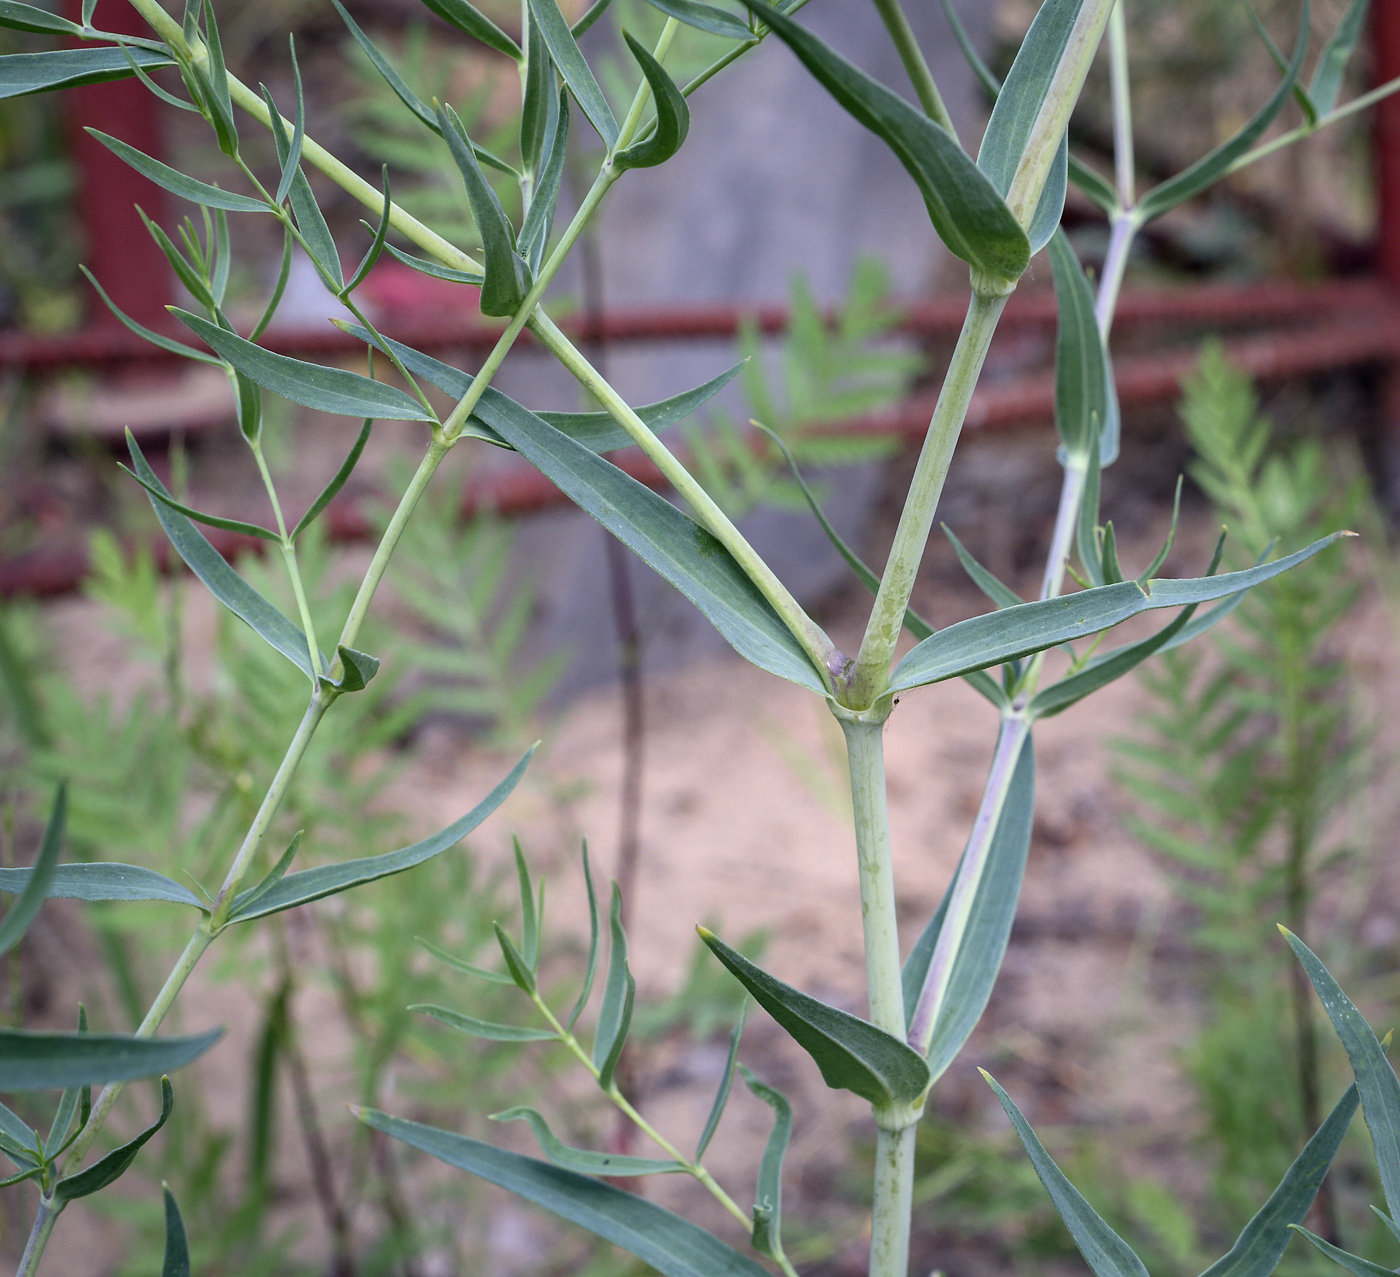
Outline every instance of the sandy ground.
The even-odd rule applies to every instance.
[[[1189,986],[1150,953],[1168,953],[1172,897],[1157,867],[1122,827],[1125,798],[1111,778],[1108,741],[1133,730],[1147,703],[1140,683],[1128,677],[1037,730],[1037,814],[1021,914],[988,1015],[939,1088],[939,1106],[989,1128],[1000,1124],[973,1066],[992,1066],[1036,1121],[1181,1128],[1192,1123],[1190,1098],[1173,1056],[1196,1022]],[[780,978],[863,1015],[859,904],[840,735],[820,699],[729,658],[690,668],[648,683],[642,864],[632,905],[631,944],[641,997],[662,998],[677,988],[694,950],[694,924],[703,920],[732,942],[760,928],[770,936],[763,963]],[[910,944],[944,891],[973,815],[995,732],[995,714],[970,688],[953,682],[902,697],[887,730],[890,805],[904,945]],[[561,712],[527,781],[472,842],[485,862],[504,865],[513,832],[550,876],[549,915],[562,966],[587,925],[576,849],[586,834],[602,875],[613,870],[621,755],[616,691],[602,688]],[[850,1141],[872,1134],[858,1101],[825,1089],[814,1067],[762,1013],[754,1013],[742,1058],[792,1098],[796,1119],[786,1211],[821,1218],[859,1252],[859,1213],[831,1189],[845,1171]],[[703,1122],[724,1058],[724,1043],[671,1039],[639,1061],[638,1096],[647,1115],[681,1146],[691,1145]],[[426,830],[449,822],[503,771],[502,761],[447,734],[427,735],[394,795]],[[199,1068],[210,1094],[226,1096],[230,1123],[240,1106],[252,1011],[226,983],[195,982],[184,1027],[229,1022],[232,1042]],[[738,1088],[709,1160],[717,1177],[746,1205],[769,1112]],[[538,1214],[493,1198],[485,1273],[527,1272],[552,1243]],[[1347,641],[1378,706],[1397,699],[1395,650],[1383,607],[1369,599]],[[92,1259],[113,1244],[115,1225],[79,1208],[66,1218],[51,1252],[54,1274],[107,1271]],[[343,1033],[330,1005],[303,1002],[313,1063],[326,1070],[332,1098],[343,1089]],[[65,914],[38,935],[41,960],[59,967],[94,957],[73,911]],[[279,1170],[288,1218],[301,1221],[313,1250],[319,1225],[308,1211],[305,1158],[291,1139]],[[671,1177],[648,1185],[652,1196],[720,1229],[732,1228],[693,1183]],[[1370,890],[1366,923],[1375,934],[1396,932],[1394,892],[1383,873]],[[61,606],[65,647],[86,631],[83,603]],[[327,1101],[332,1144],[345,1147],[350,1121]],[[939,611],[981,611],[973,595],[937,599]],[[1210,531],[1202,519],[1185,533],[1184,564]],[[426,1170],[411,1177],[433,1198],[450,1184]],[[494,1127],[491,1138],[527,1150],[527,1133]],[[585,1091],[565,1081],[561,1092],[570,1110]],[[1380,812],[1375,827],[1393,830],[1392,813]]]

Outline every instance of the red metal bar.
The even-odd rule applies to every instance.
[[[1379,231],[1377,251],[1377,266],[1382,277],[1393,286],[1400,287],[1400,96],[1391,95],[1376,106],[1373,128],[1379,211]],[[1394,0],[1382,0],[1372,7],[1373,77],[1378,85],[1400,76],[1400,5]]]
[[[1222,326],[1310,320],[1324,314],[1353,315],[1395,305],[1389,290],[1372,279],[1305,285],[1282,282],[1125,291],[1115,318],[1116,331],[1147,325]],[[656,307],[613,310],[595,322],[577,318],[560,324],[575,340],[618,343],[733,338],[746,318],[752,318],[766,334],[782,333],[790,320],[786,308],[728,306]],[[122,328],[49,337],[0,333],[0,368],[39,370],[71,365],[102,366],[169,363],[177,358]],[[451,309],[436,303],[381,316],[385,332],[421,350],[489,350],[502,328],[464,308]],[[311,357],[361,352],[364,344],[327,324],[324,329],[270,332],[260,344],[280,353]],[[952,297],[913,305],[906,311],[899,331],[932,339],[955,338],[964,317],[966,298]],[[1057,315],[1052,291],[1022,293],[1011,298],[999,327],[1002,331],[1053,326]],[[148,326],[193,344],[189,332],[171,330],[163,310],[159,321]]]
[[[1229,359],[1263,382],[1400,359],[1400,310],[1386,314],[1311,325],[1291,331],[1243,338],[1225,344]],[[967,420],[968,430],[1000,429],[1051,423],[1054,411],[1054,373],[1025,375],[1005,385],[981,386],[974,396]],[[43,548],[0,563],[0,596],[64,594],[78,588],[87,573],[86,553],[79,547]],[[464,515],[486,508],[503,514],[525,514],[564,500],[551,481],[524,463],[467,485],[462,496]],[[1192,348],[1120,359],[1116,368],[1120,399],[1125,407],[1172,401],[1179,394],[1181,378],[1196,366],[1198,355]],[[926,430],[933,400],[920,397],[879,416],[824,427],[825,431],[916,438]],[[371,523],[352,501],[341,497],[327,510],[328,532],[337,541],[362,539],[370,533]],[[661,474],[648,459],[632,451],[614,459],[628,474],[652,487],[664,486]],[[208,529],[209,540],[225,555],[266,547],[265,542]],[[170,566],[169,546],[163,540],[153,546],[159,563]]]

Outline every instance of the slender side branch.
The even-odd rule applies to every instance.
[[[889,33],[925,113],[956,139],[957,132],[922,50],[917,41],[899,0],[874,0],[875,6]]]

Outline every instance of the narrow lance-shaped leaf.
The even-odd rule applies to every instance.
[[[1392,1218],[1400,1218],[1400,1083],[1372,1029],[1323,964],[1303,941],[1284,928],[1280,928],[1307,974],[1345,1049],[1357,1084],[1364,1118],[1371,1137],[1387,1207]]]
[[[511,793],[523,775],[535,750],[533,745],[509,772],[474,809],[436,835],[397,851],[289,874],[259,898],[250,898],[251,893],[242,893],[235,899],[229,922],[241,922],[305,904],[411,868],[447,851],[484,821]]]
[[[155,1122],[136,1137],[83,1170],[58,1182],[53,1194],[56,1203],[63,1204],[99,1192],[121,1177],[129,1168],[139,1151],[165,1124],[173,1110],[174,1101],[173,1090],[168,1077],[161,1077],[161,1110]]]
[[[104,305],[125,327],[153,345],[189,359],[220,367],[220,361],[207,353],[165,336],[135,321],[116,305],[96,278],[85,265],[79,263],[79,269],[98,294]]]
[[[229,78],[222,46],[222,40],[216,18],[214,0],[205,0],[205,44],[208,57],[203,65],[192,61],[186,64],[189,71],[195,75],[204,91],[207,105],[210,109],[211,121],[221,150],[230,157],[237,157],[239,150],[237,127],[232,105]]]
[[[190,1277],[191,1271],[187,1237],[181,1213],[168,1184],[162,1183],[165,1226],[165,1241],[162,1270],[162,1277]]]
[[[1346,1270],[1360,1277],[1393,1277],[1394,1270],[1343,1250],[1299,1225],[1295,1225],[1295,1230],[1301,1234],[1324,1255]]]
[[[1047,0],[1038,9],[997,98],[976,159],[979,168],[988,175],[995,189],[1005,198],[1018,169],[1081,12],[1084,0]],[[1064,141],[1031,226],[1031,246],[1033,252],[1044,246],[1058,225],[1065,192],[1067,151]]]
[[[929,1083],[929,1069],[923,1058],[907,1044],[866,1021],[814,999],[768,974],[702,927],[697,930],[706,944],[766,1011],[813,1057],[829,1087],[849,1090],[876,1105],[912,1102],[924,1094]]]
[[[592,452],[601,453],[631,446],[634,440],[608,412],[564,412],[544,411],[532,413],[491,386],[482,395],[482,402],[539,418]],[[471,375],[390,338],[376,338],[360,325],[344,323],[341,327],[377,349],[393,352],[410,372],[458,399],[463,398],[475,380]],[[667,399],[632,409],[650,430],[658,434],[685,419],[722,390],[744,367],[742,361],[693,389]],[[474,414],[465,433],[504,448],[512,447],[504,438]]]
[[[1011,1121],[1056,1209],[1072,1236],[1081,1254],[1097,1277],[1149,1277],[1146,1268],[1133,1250],[1094,1210],[1054,1163],[1020,1111],[1007,1094],[985,1070],[979,1070],[994,1091]]]
[[[422,421],[429,419],[422,405],[403,391],[347,370],[309,363],[271,352],[191,313],[172,307],[171,312],[229,363],[255,383],[299,404],[332,414],[364,418]]]
[[[579,993],[566,1022],[566,1028],[572,1031],[591,994],[597,970],[600,942],[600,923],[598,902],[591,867],[586,839],[582,848],[582,862],[589,912],[590,928],[589,947],[584,976]]]
[[[549,143],[545,163],[536,181],[529,208],[523,221],[519,238],[519,251],[526,256],[533,270],[538,271],[548,246],[565,166],[570,115],[566,93],[561,89],[557,97],[553,129],[549,136]]]
[[[960,540],[946,524],[940,524],[941,528],[953,547],[961,565],[974,584],[999,608],[1019,605],[1025,601],[973,557]]]
[[[1292,1164],[1273,1193],[1242,1231],[1229,1251],[1203,1272],[1202,1277],[1271,1277],[1291,1238],[1291,1229],[1306,1217],[1358,1106],[1359,1098],[1356,1086],[1352,1084],[1347,1090]]]
[[[1063,230],[1050,239],[1050,255],[1054,276],[1058,310],[1056,361],[1056,422],[1066,455],[1084,457],[1097,441],[1100,467],[1111,465],[1119,452],[1119,404],[1109,357],[1096,318],[1093,291]]]
[[[12,0],[0,0],[0,27],[35,33],[46,33],[68,35],[83,35],[83,27],[47,10]]]
[[[27,876],[19,897],[0,922],[0,954],[6,953],[18,943],[50,893],[50,888],[57,870],[65,835],[67,808],[67,784],[60,784],[56,792],[38,854],[33,867],[23,871]]]
[[[163,901],[203,908],[202,901],[183,885],[155,871],[143,867],[117,863],[91,862],[59,865],[44,892],[46,898],[73,899],[85,901]],[[34,872],[31,868],[0,868],[0,892],[16,893],[26,891]]]
[[[763,669],[816,691],[824,691],[824,684],[795,638],[721,543],[665,499],[504,396],[483,395],[477,410],[481,419],[552,480],[572,500],[616,535],[649,565],[690,599],[740,654]]]
[[[521,946],[522,954],[532,971],[537,970],[540,950],[540,938],[539,919],[536,908],[533,884],[518,837],[512,839],[521,906],[522,919]]]
[[[0,1092],[44,1090],[118,1082],[173,1071],[186,1065],[209,1049],[223,1033],[218,1029],[199,1035],[161,1038],[87,1033],[38,1032],[5,1028],[0,1031]]]
[[[599,1084],[605,1091],[610,1087],[626,1041],[635,999],[635,981],[628,963],[627,941],[621,918],[621,893],[614,882],[610,915],[610,943],[609,964],[593,1047],[593,1061],[599,1072]]]
[[[485,277],[481,288],[480,305],[483,314],[494,316],[512,316],[520,307],[533,282],[528,265],[516,251],[514,231],[494,191],[484,177],[471,143],[460,120],[450,106],[438,106],[438,118],[441,131],[462,177],[468,200],[482,241],[485,261]]]
[[[203,206],[237,212],[269,212],[267,204],[261,199],[230,192],[190,177],[169,166],[146,155],[134,147],[95,128],[88,127],[84,130],[138,172],[162,188],[184,199]]]
[[[571,35],[577,40],[599,20],[610,6],[612,0],[594,0],[584,14],[570,28]]]
[[[439,126],[436,116],[416,95],[354,20],[339,0],[331,0],[340,17],[371,64],[408,109],[424,124],[434,132],[439,132]]]
[[[298,539],[323,511],[341,490],[352,474],[370,437],[373,423],[373,418],[366,418],[354,444],[336,473],[306,511],[291,533],[291,541]]]
[[[730,1094],[740,1042],[750,1003],[746,996],[742,1005],[738,1021],[731,1032],[727,1057],[707,1119],[697,1144],[694,1160],[697,1164],[702,1160],[724,1114]]]
[[[0,100],[37,93],[126,78],[134,74],[132,62],[146,70],[172,65],[173,58],[151,51],[118,47],[97,47],[14,54],[0,56]]]
[[[529,0],[529,9],[538,24],[553,61],[581,108],[609,149],[616,144],[620,130],[609,105],[555,0]]]
[[[519,1026],[488,1022],[439,1006],[427,1004],[409,1005],[408,1010],[425,1015],[446,1026],[480,1039],[491,1041],[510,1042],[558,1041],[558,1034],[551,1029],[528,1026]]]
[[[295,49],[294,37],[289,32],[289,51],[294,78],[295,113],[293,131],[286,155],[282,157],[282,167],[273,201],[280,206],[289,194],[294,180],[299,173],[305,136],[305,103],[302,79]]]
[[[338,249],[301,165],[295,165],[288,193],[291,210],[304,247],[323,282],[333,293],[343,287],[344,279]],[[291,153],[291,142],[282,117],[267,87],[260,85],[262,96],[269,112],[270,126],[279,163],[284,169],[288,165]]]
[[[659,1206],[593,1178],[498,1149],[470,1138],[371,1110],[360,1110],[358,1115],[367,1125],[535,1204],[625,1250],[666,1277],[768,1277],[761,1266],[703,1230]]]
[[[515,982],[508,976],[480,967],[461,959],[421,937],[416,937],[417,943],[436,958],[445,963],[453,969],[476,978],[495,984],[510,985]]]
[[[493,928],[508,971],[513,982],[529,996],[535,994],[535,983],[533,971],[526,962],[516,946],[499,922],[494,922]]]
[[[669,159],[679,150],[688,133],[690,116],[686,99],[679,88],[654,56],[625,30],[623,36],[651,89],[656,109],[655,127],[649,136],[614,155],[613,166],[617,171],[657,166]]]
[[[752,1245],[757,1252],[776,1261],[784,1257],[781,1235],[782,1183],[783,1162],[791,1136],[792,1124],[791,1104],[781,1093],[758,1080],[749,1069],[741,1064],[740,1068],[749,1091],[774,1110],[774,1123],[761,1158],[753,1214]]]
[[[303,632],[240,576],[188,519],[152,497],[151,506],[177,553],[218,600],[310,678],[316,678]],[[135,472],[149,484],[163,487],[133,438],[128,439]]]
[[[1043,649],[1105,630],[1147,610],[1182,607],[1223,598],[1267,581],[1319,552],[1347,533],[1339,532],[1320,539],[1302,550],[1270,564],[1211,577],[1178,580],[1126,581],[1052,599],[1039,600],[980,616],[950,626],[915,646],[895,668],[890,687],[895,693],[1031,654]]]
[[[0,1103],[0,1150],[21,1171],[35,1170],[39,1169],[39,1138],[37,1133],[7,1107]]]
[[[901,98],[838,55],[796,22],[760,0],[744,0],[745,4],[786,43],[845,110],[887,143],[918,185],[937,233],[952,252],[992,279],[1013,282],[1024,272],[1030,256],[1030,242],[994,185],[948,133]]]
[[[929,1028],[927,1057],[931,1076],[936,1080],[953,1062],[985,1009],[1001,967],[1016,912],[1031,836],[1034,812],[1035,768],[1033,746],[1028,733],[1015,760],[1003,805],[993,830],[986,834],[987,847],[961,939],[953,957],[938,1015]],[[907,1013],[913,1036],[917,1031],[915,984],[922,993],[949,905],[943,902],[904,966],[903,978]],[[978,867],[970,856],[973,840],[982,832],[975,827],[948,894],[950,901],[964,873]]]
[[[557,121],[557,103],[560,96],[567,97],[567,90],[560,86],[545,42],[537,21],[527,8],[525,12],[526,23],[525,44],[525,67],[519,135],[523,169],[527,174],[536,175],[548,148],[548,138],[553,122]]]
[[[499,52],[518,61],[524,56],[515,41],[490,19],[466,0],[422,0],[426,7],[453,26]]]
[[[533,1131],[546,1158],[555,1166],[582,1175],[620,1178],[687,1171],[686,1165],[672,1159],[659,1159],[602,1153],[578,1149],[565,1144],[554,1134],[541,1114],[528,1106],[517,1106],[491,1116],[491,1120],[501,1122],[525,1120]]]
[[[249,907],[264,896],[284,878],[294,860],[298,851],[305,831],[298,831],[293,837],[283,854],[263,878],[254,886],[248,890],[244,903],[245,908]]]
[[[1326,43],[1318,59],[1309,93],[1319,115],[1327,115],[1335,106],[1343,83],[1344,75],[1364,28],[1370,0],[1352,0],[1333,34]]]
[[[1221,177],[1234,161],[1250,149],[1273,121],[1290,97],[1305,59],[1310,31],[1310,0],[1304,0],[1295,50],[1289,69],[1271,97],[1249,122],[1233,137],[1178,175],[1156,186],[1139,200],[1136,215],[1141,224],[1152,220],[1201,192]]]
[[[196,522],[224,530],[265,540],[280,541],[279,534],[261,526],[240,520],[230,519],[198,511],[173,499],[163,488],[150,484],[128,467],[119,462],[119,467],[147,491],[148,495],[168,508]]]
[[[755,39],[755,34],[745,22],[723,9],[699,0],[647,0],[651,5],[662,13],[696,29],[733,40],[746,42]]]

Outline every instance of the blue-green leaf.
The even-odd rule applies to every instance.
[[[550,1029],[525,1026],[518,1026],[487,1022],[443,1007],[427,1004],[409,1005],[408,1010],[426,1015],[447,1026],[472,1036],[486,1040],[507,1042],[559,1041],[558,1034]]]
[[[1390,1215],[1395,1218],[1400,1212],[1400,1081],[1368,1023],[1313,952],[1295,934],[1280,928],[1307,974],[1344,1047],[1356,1081],[1364,1118],[1371,1136],[1379,1174]]]
[[[1016,759],[1008,789],[982,865],[970,865],[966,850],[943,901],[906,961],[902,977],[907,1021],[914,1024],[914,1011],[925,984],[949,903],[966,871],[979,874],[962,940],[951,960],[951,970],[937,1019],[932,1023],[927,1056],[931,1077],[936,1080],[952,1063],[984,1011],[999,972],[1015,916],[1030,842],[1034,810],[1035,770],[1033,746],[1028,734]]]
[[[470,1138],[366,1109],[358,1113],[363,1122],[448,1164],[475,1175],[532,1202],[616,1245],[667,1277],[768,1277],[763,1268],[705,1231],[661,1207],[588,1176],[579,1175],[537,1160],[500,1150]]]
[[[462,177],[468,200],[483,244],[485,275],[480,294],[481,313],[491,316],[510,316],[519,309],[533,282],[530,268],[517,252],[514,231],[493,189],[484,177],[471,142],[455,111],[449,106],[438,105],[439,127]]]
[[[1049,241],[1059,315],[1056,356],[1056,423],[1067,456],[1086,456],[1093,441],[1098,442],[1101,469],[1113,463],[1119,452],[1120,416],[1118,398],[1109,355],[1097,323],[1093,291],[1066,236],[1058,231]]]
[[[292,401],[320,411],[352,417],[420,421],[429,420],[421,403],[402,391],[348,370],[316,365],[271,352],[189,312],[171,306],[171,312],[231,365],[257,384]]]
[[[0,27],[28,32],[70,35],[82,35],[84,30],[82,26],[49,11],[13,0],[0,0]]]
[[[1176,608],[1223,598],[1267,581],[1305,560],[1348,533],[1337,532],[1291,555],[1266,565],[1209,577],[1177,580],[1159,579],[1140,584],[1134,580],[1099,587],[1053,599],[1039,600],[972,618],[948,627],[915,646],[894,669],[890,691],[899,692],[1014,659],[1066,642],[1105,630],[1143,612],[1163,608]]]
[[[529,8],[539,27],[553,61],[580,106],[609,149],[616,144],[619,132],[618,124],[597,81],[583,56],[573,35],[555,0],[529,0]]]
[[[1309,92],[1310,97],[1319,115],[1326,115],[1335,107],[1342,85],[1345,71],[1365,26],[1365,22],[1370,0],[1352,0],[1336,29],[1324,46],[1317,63]]]
[[[974,584],[999,608],[1020,605],[1024,600],[975,559],[946,523],[940,525],[945,535],[951,543],[962,567]]]
[[[560,99],[567,100],[567,89],[560,86],[546,45],[537,22],[527,9],[525,15],[527,27],[525,43],[525,71],[519,132],[522,167],[526,173],[534,174],[539,170],[541,160],[548,149],[548,136],[557,123],[557,109]]]
[[[308,528],[341,490],[352,474],[369,439],[372,430],[373,418],[366,418],[357,439],[336,473],[307,510],[291,533],[290,539],[294,541]]]
[[[1288,1244],[1291,1229],[1306,1217],[1358,1106],[1358,1091],[1354,1084],[1347,1090],[1292,1164],[1273,1193],[1242,1231],[1229,1251],[1203,1272],[1202,1277],[1271,1277]]]
[[[53,1195],[56,1203],[64,1204],[100,1191],[121,1177],[131,1165],[140,1149],[162,1128],[173,1110],[173,1091],[168,1077],[161,1077],[161,1110],[155,1122],[136,1137],[83,1170],[58,1182]]]
[[[866,1021],[814,999],[768,974],[703,927],[698,929],[701,938],[753,997],[816,1062],[828,1087],[846,1089],[877,1105],[909,1103],[924,1095],[930,1081],[929,1068],[923,1058],[907,1044]]]
[[[750,1003],[746,997],[741,1008],[739,1019],[731,1033],[728,1053],[712,1105],[697,1145],[694,1160],[697,1164],[702,1160],[723,1116],[730,1095],[739,1046]]]
[[[794,637],[722,544],[665,499],[512,401],[487,393],[476,409],[481,419],[552,480],[572,500],[611,531],[651,567],[689,598],[738,652],[759,667],[816,691],[824,691],[823,682]]]
[[[304,633],[239,575],[186,517],[169,508],[166,504],[151,497],[152,508],[177,553],[218,600],[310,678],[315,678]],[[163,487],[133,438],[128,437],[135,472],[149,484]]]
[[[152,485],[129,468],[119,463],[119,467],[145,489],[150,496],[172,510],[194,521],[223,530],[271,541],[281,541],[277,533],[258,525],[201,512],[174,500],[163,488]]]
[[[510,977],[475,965],[455,956],[421,937],[417,937],[417,943],[435,957],[455,970],[490,983],[509,985],[515,983]]]
[[[336,648],[342,669],[342,675],[338,681],[323,675],[319,681],[323,688],[343,693],[351,693],[364,690],[377,673],[381,663],[378,657],[340,645]]]
[[[1008,282],[1018,280],[1030,260],[1030,242],[994,185],[948,133],[900,97],[833,52],[805,28],[761,0],[744,0],[747,6],[786,43],[845,110],[887,143],[918,185],[937,233],[953,253],[992,279]]]
[[[491,1116],[491,1120],[501,1122],[525,1120],[532,1129],[546,1158],[555,1166],[581,1175],[620,1178],[687,1171],[686,1165],[672,1159],[658,1159],[602,1153],[579,1149],[566,1145],[554,1134],[541,1114],[528,1106],[517,1106]]]
[[[345,9],[340,0],[332,0],[337,12],[366,57],[400,100],[420,121],[435,132],[439,132],[439,126],[436,116],[416,95]]]
[[[168,1184],[162,1183],[165,1224],[165,1241],[162,1271],[162,1277],[190,1277],[191,1269],[186,1232],[179,1208]]]
[[[282,166],[273,202],[280,206],[289,194],[294,180],[299,172],[305,138],[305,104],[303,84],[295,49],[294,37],[289,34],[289,53],[294,75],[295,112],[292,137],[286,154],[282,159]]]
[[[1346,1251],[1319,1237],[1300,1225],[1294,1225],[1295,1231],[1299,1232],[1321,1252],[1340,1266],[1359,1277],[1394,1277],[1394,1270]]]
[[[1304,0],[1294,55],[1288,71],[1271,97],[1249,122],[1230,139],[1178,175],[1156,186],[1139,200],[1135,215],[1141,224],[1158,217],[1209,187],[1242,155],[1251,148],[1280,112],[1292,93],[1303,65],[1310,33],[1310,0]]]
[[[557,98],[552,131],[548,135],[548,149],[543,167],[536,181],[528,210],[523,221],[519,237],[519,251],[525,256],[533,271],[537,271],[544,258],[551,232],[567,155],[568,132],[570,116],[567,95],[562,89]]]
[[[511,979],[520,989],[529,995],[533,995],[535,991],[535,980],[533,970],[520,953],[514,943],[499,922],[494,922],[493,928]]]
[[[44,1090],[118,1082],[173,1071],[191,1062],[212,1046],[222,1034],[221,1028],[193,1036],[159,1038],[87,1033],[39,1032],[15,1029],[0,1029],[0,1092]]]
[[[1057,1211],[1072,1235],[1081,1254],[1097,1277],[1149,1277],[1147,1270],[1131,1247],[1100,1217],[1054,1163],[1022,1114],[1007,1094],[985,1070],[979,1070],[993,1089],[1010,1119]]]
[[[269,112],[270,126],[279,163],[284,173],[290,166],[292,175],[288,191],[289,203],[305,248],[325,285],[333,292],[343,288],[344,278],[336,243],[304,172],[299,165],[291,165],[292,140],[288,137],[283,119],[267,87],[262,85],[261,93]]]
[[[342,328],[384,352],[391,351],[409,371],[457,399],[463,398],[475,380],[471,375],[392,339],[374,337],[360,325],[343,323]],[[608,412],[565,412],[543,411],[532,414],[591,451],[601,453],[630,446],[634,441]],[[699,386],[675,396],[633,409],[649,429],[658,433],[682,421],[725,387],[745,367],[742,361]],[[478,416],[473,415],[464,433],[508,449],[512,446]],[[530,412],[492,387],[487,387],[481,402],[498,405],[503,410]]]
[[[781,1238],[782,1176],[783,1162],[791,1136],[792,1124],[792,1106],[781,1093],[758,1080],[749,1069],[741,1064],[740,1068],[749,1091],[770,1106],[774,1112],[774,1123],[761,1158],[753,1211],[752,1245],[756,1252],[779,1261],[784,1254]]]
[[[436,835],[397,851],[289,874],[259,898],[253,898],[251,891],[236,896],[229,918],[229,922],[242,922],[299,906],[411,868],[447,851],[484,821],[511,793],[523,775],[534,751],[533,745],[513,768],[475,808]]]
[[[1039,7],[997,98],[978,153],[977,164],[1004,198],[1008,193],[1085,0],[1047,0]],[[1030,240],[1033,252],[1044,246],[1058,226],[1065,193],[1067,149],[1063,141],[1032,222]]]
[[[745,42],[755,40],[755,34],[744,21],[723,9],[699,0],[647,0],[654,8],[686,25],[728,39]]]
[[[84,130],[132,167],[160,187],[182,198],[203,206],[237,212],[269,212],[267,204],[260,199],[231,192],[187,176],[118,139],[89,126]]]
[[[32,867],[21,870],[9,870],[4,872],[24,875],[25,881],[18,888],[19,898],[0,921],[0,954],[6,953],[18,943],[51,892],[65,835],[67,808],[67,784],[60,784],[57,789],[38,854]]]
[[[267,894],[287,873],[297,854],[305,831],[299,830],[293,837],[284,853],[261,880],[246,892],[243,907],[247,908]]]
[[[524,56],[515,41],[490,19],[466,0],[423,0],[424,5],[451,25],[499,52],[518,61]]]
[[[155,871],[138,866],[116,863],[93,862],[59,865],[44,893],[46,898],[90,901],[164,901],[204,908],[196,895],[179,883]],[[0,892],[17,893],[25,890],[34,871],[29,868],[0,868]]]
[[[213,356],[160,334],[135,321],[117,306],[85,265],[79,263],[79,269],[98,294],[103,303],[125,327],[152,344],[185,358],[221,367],[220,361]]]
[[[134,74],[132,63],[148,69],[172,65],[173,59],[168,56],[145,50],[124,49],[120,47],[97,47],[14,54],[0,56],[0,100],[36,93],[125,78]]]
[[[619,152],[613,157],[613,168],[618,171],[658,166],[673,156],[680,148],[688,133],[690,118],[687,102],[680,89],[653,55],[627,32],[623,31],[623,37],[651,88],[656,110],[655,126],[649,136]]]
[[[513,841],[513,848],[522,913],[521,947],[522,955],[532,972],[537,970],[540,950],[540,930],[533,885],[520,842],[517,836]]]
[[[599,911],[596,891],[592,875],[587,843],[585,839],[582,849],[582,862],[590,920],[590,937],[584,977],[579,992],[565,1026],[572,1031],[591,994],[597,969],[600,945]]]
[[[610,915],[610,942],[609,963],[592,1052],[593,1061],[599,1072],[599,1084],[605,1091],[609,1088],[626,1042],[635,998],[635,980],[629,968],[627,940],[621,921],[621,893],[614,882]]]

